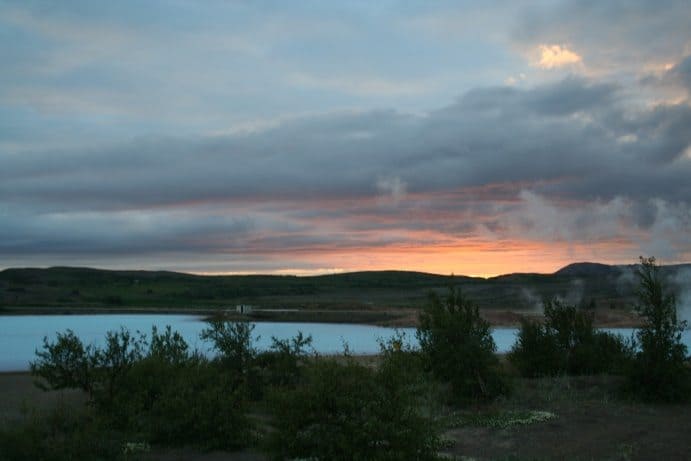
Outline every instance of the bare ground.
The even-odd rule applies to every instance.
[[[445,435],[454,443],[447,453],[457,456],[464,456],[479,460],[509,459],[524,460],[656,460],[691,460],[691,405],[669,405],[632,403],[617,397],[618,379],[611,377],[563,377],[532,380],[520,379],[512,396],[491,406],[474,410],[481,413],[498,414],[519,410],[537,410],[552,412],[556,417],[549,421],[506,428],[479,427],[473,424],[451,429]]]

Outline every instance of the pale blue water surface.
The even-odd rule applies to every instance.
[[[102,344],[107,331],[116,330],[123,326],[133,333],[138,330],[150,337],[151,329],[154,324],[161,332],[169,324],[174,331],[179,332],[193,349],[207,352],[211,345],[199,339],[199,334],[207,325],[200,317],[189,315],[155,314],[97,314],[95,315],[36,315],[0,316],[0,371],[28,370],[29,361],[34,360],[36,349],[42,347],[44,336],[53,341],[56,337],[56,333],[70,329],[86,344]],[[378,339],[388,339],[395,333],[394,329],[366,325],[346,324],[309,323],[256,322],[252,337],[258,337],[254,344],[260,350],[267,349],[271,344],[271,336],[281,339],[291,338],[301,331],[306,335],[312,335],[314,349],[320,353],[329,354],[342,352],[345,342],[352,354],[366,354],[379,352]],[[412,344],[416,345],[414,328],[400,328]]]
[[[168,325],[183,336],[191,348],[206,352],[210,345],[199,339],[199,333],[207,326],[201,318],[190,315],[156,314],[104,314],[100,315],[44,315],[0,316],[0,371],[12,371],[27,370],[37,348],[41,348],[44,336],[54,341],[57,332],[63,332],[70,328],[86,344],[102,344],[106,332],[123,326],[134,332],[138,330],[150,336],[152,325],[158,326],[159,332]],[[258,349],[267,349],[270,345],[272,336],[282,339],[293,337],[300,331],[306,335],[312,335],[314,348],[318,353],[329,354],[342,352],[346,342],[352,354],[371,354],[379,351],[378,339],[387,339],[395,333],[396,329],[365,325],[345,324],[257,322],[252,336],[259,337],[255,344]],[[499,352],[508,352],[516,340],[517,328],[497,328],[491,331]],[[417,346],[414,328],[400,328],[412,346]],[[635,329],[629,328],[605,329],[629,338]],[[683,342],[691,349],[691,332],[684,331]]]

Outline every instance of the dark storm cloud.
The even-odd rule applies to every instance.
[[[180,247],[193,251],[260,252],[333,247],[352,248],[405,242],[405,235],[373,237],[367,231],[386,230],[433,231],[451,236],[464,236],[481,227],[509,238],[557,225],[569,227],[556,232],[571,239],[596,238],[618,232],[617,223],[628,222],[640,229],[654,229],[658,220],[667,219],[679,230],[689,230],[687,217],[691,206],[691,161],[686,150],[691,143],[691,107],[685,103],[644,108],[627,105],[621,87],[574,77],[529,89],[493,87],[469,91],[451,105],[421,117],[388,111],[336,114],[299,118],[265,130],[243,135],[188,138],[147,138],[113,146],[72,151],[44,149],[20,154],[3,154],[0,175],[0,254],[53,252],[124,253],[172,251]]]

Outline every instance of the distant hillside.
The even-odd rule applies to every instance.
[[[0,306],[43,306],[59,308],[82,307],[202,308],[207,309],[226,308],[242,302],[268,308],[337,309],[367,309],[419,307],[425,303],[430,292],[443,293],[450,286],[458,286],[482,307],[492,309],[529,310],[539,307],[543,299],[559,297],[573,303],[585,303],[605,308],[622,308],[632,303],[633,287],[632,266],[612,266],[595,263],[577,263],[568,265],[552,274],[509,274],[487,279],[401,271],[370,271],[305,277],[265,275],[225,276],[205,276],[163,271],[116,271],[87,268],[57,267],[46,269],[8,269],[0,272]],[[664,267],[665,272],[672,275],[691,268],[691,264]]]
[[[588,277],[609,276],[617,276],[621,274],[621,269],[617,266],[612,266],[600,263],[584,262],[576,263],[570,264],[560,269],[554,273],[555,275],[566,276]]]

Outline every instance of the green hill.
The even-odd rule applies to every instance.
[[[109,308],[131,307],[154,308],[194,308],[207,309],[224,308],[244,303],[266,308],[347,309],[412,308],[424,303],[430,291],[442,292],[450,286],[459,286],[483,308],[508,309],[516,311],[529,310],[539,306],[541,299],[558,296],[574,303],[585,303],[599,307],[620,307],[631,301],[633,293],[631,266],[611,266],[593,263],[576,263],[561,269],[553,274],[509,274],[487,279],[461,276],[446,276],[419,272],[389,271],[358,272],[305,277],[265,275],[204,276],[164,271],[117,271],[68,267],[8,269],[0,272],[0,306],[11,307],[24,306],[66,308],[72,307]],[[688,263],[664,268],[671,274],[691,267]]]

